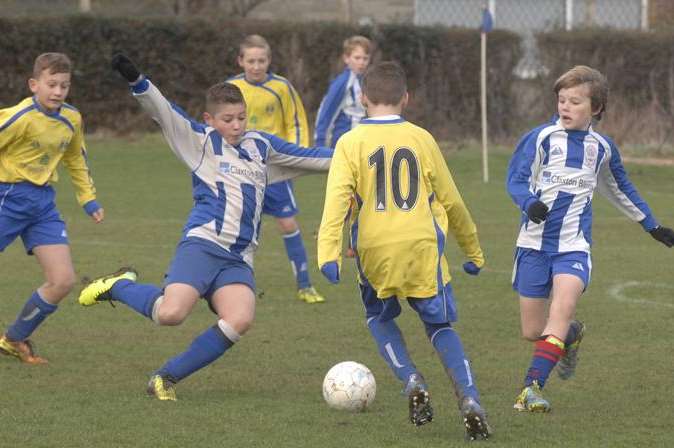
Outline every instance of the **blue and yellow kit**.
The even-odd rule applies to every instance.
[[[480,268],[485,264],[475,225],[459,193],[437,144],[427,131],[396,116],[362,120],[360,125],[342,136],[337,145],[328,177],[324,209],[318,237],[318,266],[337,260],[341,267],[342,229],[353,197],[355,202],[351,217],[351,243],[356,252],[361,284],[368,284],[376,290],[379,298],[432,298],[451,279],[444,251],[447,233],[451,232],[465,255]]]
[[[78,202],[82,206],[95,199],[96,194],[86,161],[86,152],[83,138],[82,119],[78,110],[65,103],[59,110],[52,113],[43,109],[33,97],[28,97],[12,108],[0,109],[0,182],[5,183],[29,182],[40,187],[57,180],[56,167],[61,160],[69,172],[75,188]]]
[[[289,142],[305,147],[309,146],[309,137],[307,117],[303,105],[297,92],[286,78],[270,73],[262,83],[252,83],[246,80],[244,74],[240,74],[227,80],[241,89],[247,104],[248,128],[253,130],[263,131],[281,138]]]

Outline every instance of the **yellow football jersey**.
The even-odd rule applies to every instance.
[[[267,79],[260,83],[252,83],[246,80],[243,73],[227,80],[240,88],[244,96],[247,106],[248,129],[264,131],[277,136],[287,141],[305,147],[309,146],[309,136],[307,118],[302,102],[297,92],[286,78],[269,72]]]
[[[426,298],[436,296],[439,286],[439,271],[444,285],[451,279],[447,262],[443,254],[448,230],[452,233],[465,255],[480,268],[485,264],[475,225],[458,191],[436,142],[427,131],[396,116],[362,120],[360,125],[342,136],[337,143],[328,177],[324,209],[318,237],[318,267],[334,260],[341,264],[342,228],[353,196],[355,203],[351,218],[351,240],[357,255],[361,282],[367,280],[381,298],[396,296],[400,298]]]
[[[25,181],[38,185],[44,185],[50,182],[55,182],[58,178],[56,170],[58,163],[62,160],[70,175],[75,187],[78,204],[83,205],[95,198],[95,190],[86,161],[86,151],[84,145],[81,114],[76,109],[64,103],[59,111],[52,113],[46,111],[30,96],[12,108],[0,109],[0,182],[15,183]]]

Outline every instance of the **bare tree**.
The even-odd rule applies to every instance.
[[[269,0],[168,0],[167,3],[171,10],[176,16],[185,17],[193,15],[212,13],[217,13],[226,14],[233,18],[245,18],[254,8]]]
[[[269,0],[231,0],[226,2],[232,4],[232,12],[238,16],[236,17],[244,18],[253,10],[258,6]]]

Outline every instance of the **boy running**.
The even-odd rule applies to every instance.
[[[35,256],[44,274],[45,282],[31,294],[15,321],[0,338],[0,354],[10,355],[28,364],[45,364],[48,360],[35,354],[32,343],[28,338],[47,317],[57,310],[57,305],[72,289],[76,281],[65,224],[55,204],[55,192],[50,183],[57,181],[57,165],[63,161],[74,185],[78,202],[95,223],[103,222],[104,211],[96,201],[96,192],[88,169],[83,134],[82,118],[78,110],[65,102],[71,86],[72,65],[70,59],[63,53],[43,53],[36,58],[29,87],[33,95],[13,107],[0,110],[0,252],[20,235],[27,253]]]
[[[322,273],[333,283],[339,282],[342,244],[342,227],[353,196],[356,204],[351,223],[351,246],[355,252],[361,294],[368,326],[382,356],[403,385],[408,401],[411,422],[418,426],[430,422],[433,416],[428,389],[423,377],[411,359],[395,319],[401,313],[400,300],[405,300],[417,313],[454,386],[468,439],[489,438],[491,432],[461,341],[451,324],[457,317],[447,260],[443,254],[449,229],[469,261],[463,265],[467,273],[476,276],[485,263],[475,225],[457,189],[435,140],[427,131],[404,120],[400,115],[408,100],[405,74],[397,63],[385,62],[372,66],[364,76],[362,100],[368,116],[360,125],[340,138],[329,174],[323,215],[318,237],[318,260]]]

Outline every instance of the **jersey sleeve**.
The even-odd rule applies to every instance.
[[[344,138],[338,142],[328,175],[322,219],[319,229],[317,247],[319,268],[327,262],[337,261],[341,268],[341,254],[343,234],[343,226],[351,204],[351,199],[355,191],[357,176],[356,169],[351,164],[346,156]]]
[[[305,147],[309,146],[309,138],[308,123],[305,110],[301,100],[297,92],[292,85],[288,82],[287,98],[283,106],[284,116],[285,134],[288,141],[299,145]]]
[[[331,83],[327,93],[321,102],[317,115],[315,129],[315,144],[318,146],[325,146],[328,141],[330,131],[339,112],[344,99],[348,78],[340,75]]]
[[[82,122],[80,122],[75,131],[69,145],[63,155],[62,162],[66,168],[70,176],[74,186],[77,200],[79,205],[83,206],[88,202],[96,199],[96,192],[87,161],[87,154],[84,142]]]
[[[22,134],[27,122],[25,119],[16,119],[16,108],[8,108],[6,109],[0,109],[0,152],[7,149],[16,139],[16,136]]]
[[[431,171],[429,176],[434,195],[444,209],[447,215],[449,231],[453,234],[459,246],[467,258],[474,262],[478,267],[482,267],[485,262],[484,256],[479,241],[476,227],[468,210],[454,182],[448,167],[436,142],[431,137]]]
[[[530,204],[538,199],[532,188],[532,178],[535,177],[535,171],[540,161],[537,148],[537,133],[532,131],[525,135],[518,144],[509,164],[507,173],[506,186],[508,192],[514,202],[522,212],[525,212]]]
[[[622,163],[618,148],[610,141],[610,155],[608,163],[603,163],[598,174],[598,189],[614,206],[632,220],[639,222],[646,231],[654,230],[658,225],[647,203],[643,200],[634,186],[629,179]]]
[[[206,136],[206,126],[193,120],[181,109],[167,100],[159,90],[148,79],[144,79],[132,88],[134,95],[145,111],[149,113],[152,119],[158,123],[171,149],[176,155],[181,160],[193,171],[199,166],[203,158],[204,148],[204,143]]]
[[[313,172],[328,171],[333,154],[333,149],[322,147],[305,148],[286,141],[271,134],[259,133],[270,142],[270,149],[267,160],[268,170],[268,182],[273,183],[289,179]]]

